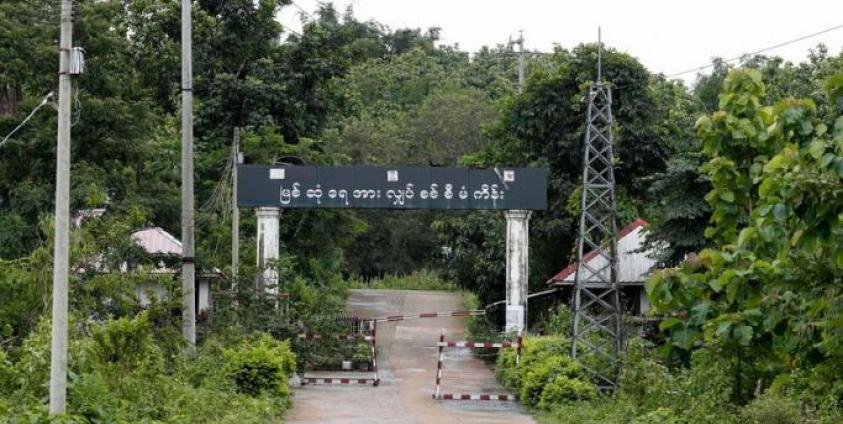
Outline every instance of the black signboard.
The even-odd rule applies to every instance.
[[[546,209],[547,168],[512,168],[480,169],[437,167],[307,166],[270,166],[238,165],[238,207],[271,206],[285,208],[372,208],[395,209],[516,209],[538,210]]]

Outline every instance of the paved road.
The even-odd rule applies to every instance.
[[[459,339],[464,330],[465,318],[435,318],[378,324],[377,343],[380,349],[378,360],[381,382],[380,387],[364,386],[311,385],[294,389],[293,407],[284,419],[290,423],[486,423],[535,423],[515,402],[483,401],[436,401],[432,399],[437,361],[437,341],[442,328],[450,339]],[[347,307],[348,311],[363,317],[377,317],[391,315],[410,315],[422,312],[457,310],[463,309],[461,296],[455,293],[428,291],[378,290],[352,290]],[[449,349],[444,361],[443,392],[504,393],[486,364],[464,349]]]

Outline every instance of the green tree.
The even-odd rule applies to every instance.
[[[532,66],[523,94],[505,99],[500,119],[491,131],[493,143],[479,153],[464,157],[462,164],[480,167],[501,166],[547,166],[550,170],[548,193],[548,209],[534,214],[531,220],[531,281],[540,286],[570,260],[575,240],[578,209],[568,207],[578,192],[582,170],[582,144],[584,136],[586,107],[585,97],[589,83],[596,77],[597,45],[581,45],[572,51],[558,50],[543,62]],[[616,179],[619,185],[619,199],[624,217],[631,220],[641,213],[641,203],[646,194],[647,184],[642,178],[664,170],[665,164],[676,142],[664,122],[677,101],[678,89],[650,90],[652,76],[636,59],[608,48],[603,55],[603,76],[615,87],[613,103],[617,149]],[[472,240],[480,240],[492,225],[487,220],[485,226],[462,223],[442,223],[439,228],[450,230],[441,236],[454,252],[462,252],[478,265],[503,257],[503,244],[489,243],[484,246],[460,244]],[[495,282],[503,280],[502,269],[496,274],[482,276]],[[468,275],[459,282],[468,287],[474,287],[473,276]],[[473,229],[479,232],[470,234],[454,232]],[[447,266],[453,271],[457,268],[453,262]]]
[[[757,377],[781,385],[799,373],[814,373],[812,378],[831,384],[840,396],[841,335],[843,243],[843,118],[838,118],[832,130],[817,117],[817,108],[812,100],[786,99],[766,107],[761,100],[766,91],[759,71],[751,69],[731,72],[725,81],[719,110],[696,124],[708,161],[703,168],[713,186],[706,199],[712,210],[712,223],[706,232],[715,244],[678,268],[655,274],[647,284],[647,292],[657,311],[674,315],[664,320],[659,326],[669,334],[668,349],[691,350],[702,343],[723,346],[722,352],[737,361],[734,390],[739,399],[749,398]],[[830,102],[840,117],[840,77],[830,82]]]

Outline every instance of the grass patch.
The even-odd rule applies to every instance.
[[[349,288],[356,289],[385,289],[408,290],[424,290],[457,291],[457,286],[453,283],[442,278],[438,273],[428,270],[420,270],[404,276],[394,275],[385,275],[384,277],[367,280],[356,278],[349,279]]]

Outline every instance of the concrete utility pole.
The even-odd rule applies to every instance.
[[[69,199],[71,124],[71,96],[70,57],[72,45],[72,0],[62,0],[61,11],[59,82],[59,102],[57,140],[55,223],[52,308],[51,359],[50,378],[49,411],[50,415],[64,414],[66,409],[68,325],[68,284],[69,262]]]
[[[518,92],[520,95],[523,91],[525,75],[525,71],[524,66],[525,66],[524,55],[524,43],[523,30],[519,30],[519,39],[515,41],[519,44],[518,65]]]
[[[192,4],[190,0],[182,0],[181,4],[182,80],[181,84],[182,110],[181,130],[182,148],[182,212],[181,218],[183,251],[182,256],[183,298],[184,306],[182,328],[183,336],[190,345],[194,345],[196,340],[195,322],[196,310],[196,303],[194,298],[195,288],[194,229],[194,198],[193,175],[193,109],[192,86],[192,23],[191,18]]]
[[[232,178],[232,212],[231,259],[231,271],[233,279],[232,288],[232,292],[236,292],[236,288],[239,262],[239,209],[237,204],[238,200],[238,172],[237,167],[240,163],[240,155],[239,151],[240,141],[240,128],[235,126],[233,139]]]

